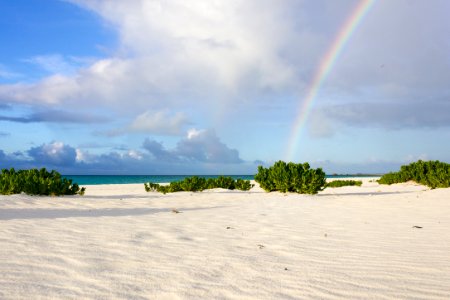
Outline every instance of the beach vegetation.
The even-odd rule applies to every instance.
[[[236,189],[239,190],[246,191],[250,190],[253,186],[249,180],[238,179],[234,180],[234,179],[230,177],[220,176],[217,178],[211,178],[207,179],[196,176],[188,177],[180,181],[171,182],[167,185],[163,185],[156,183],[149,182],[144,184],[144,187],[147,192],[160,192],[164,194],[169,193],[184,191],[188,191],[195,192],[210,189],[220,188],[232,190]]]
[[[23,193],[30,195],[50,195],[54,196],[69,195],[76,195],[74,194],[84,195],[85,188],[80,188],[78,184],[73,183],[71,179],[63,178],[60,173],[54,170],[48,172],[45,168],[39,169],[19,170],[17,171],[13,168],[9,169],[2,169],[0,176],[0,194],[7,195]]]
[[[326,184],[326,188],[335,188],[347,186],[360,186],[362,185],[362,181],[356,180],[334,180],[327,183]]]
[[[320,191],[323,190],[326,184],[325,173],[321,168],[315,169],[311,169],[309,163],[298,164],[290,162],[278,161],[272,166],[268,168],[261,166],[258,167],[258,172],[255,176],[255,181],[258,182],[263,189],[268,192],[279,191],[284,193],[288,192],[292,192],[304,194],[316,194]]]
[[[407,165],[403,165],[398,172],[393,172],[385,174],[378,180],[379,184],[389,184],[401,183],[409,181],[414,181],[417,183],[428,186],[432,189],[437,188],[446,188],[450,187],[450,164],[438,161],[424,161],[420,160]]]

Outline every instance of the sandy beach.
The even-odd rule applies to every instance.
[[[145,192],[142,184],[87,186],[86,196],[36,197],[24,195],[0,196],[0,299],[311,299],[450,299],[450,189],[431,189],[411,183],[383,186],[364,177],[362,186],[327,189],[315,196],[291,194],[266,193],[258,187],[246,192],[217,189],[198,193],[183,192],[165,195]]]

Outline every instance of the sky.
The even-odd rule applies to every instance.
[[[310,163],[312,167],[322,167],[328,174],[381,173],[398,170],[399,166],[420,159],[450,161],[450,1],[378,0],[163,0],[0,0],[0,168],[53,168],[64,174],[256,174],[258,165],[269,165],[278,160]],[[365,7],[365,12],[357,15],[358,7]]]

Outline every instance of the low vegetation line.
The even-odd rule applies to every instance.
[[[423,185],[430,187],[431,189],[440,188],[446,188],[450,187],[450,164],[438,161],[424,161],[420,160],[407,165],[403,165],[398,172],[393,172],[383,175],[377,182],[381,184],[390,184],[407,182],[411,180]]]
[[[7,195],[23,193],[30,195],[49,195],[53,196],[70,195],[76,195],[74,194],[84,195],[85,189],[84,187],[80,189],[79,185],[75,183],[72,183],[72,180],[64,178],[57,171],[53,170],[49,173],[45,168],[39,169],[19,170],[17,171],[13,168],[9,169],[2,169],[0,176],[0,194]]]
[[[326,184],[326,188],[334,188],[346,186],[360,186],[362,185],[362,181],[356,180],[334,180],[327,183]]]
[[[209,189],[220,188],[232,190],[236,189],[239,190],[246,191],[250,190],[253,186],[249,180],[236,179],[236,180],[230,177],[220,176],[217,178],[211,178],[207,179],[196,176],[188,177],[181,181],[172,182],[168,185],[162,185],[155,183],[150,182],[144,184],[144,187],[147,192],[152,192],[156,191],[164,194],[169,193],[184,191],[190,191],[194,192],[201,191]]]

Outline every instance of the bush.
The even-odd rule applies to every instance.
[[[381,184],[390,184],[406,182],[412,180],[416,182],[427,186],[433,189],[436,188],[446,188],[450,187],[450,164],[438,161],[424,161],[420,160],[407,165],[401,166],[400,171],[388,173],[382,176],[377,182]]]
[[[221,188],[225,189],[234,190],[235,188],[235,180],[230,177],[219,176],[217,179],[213,180],[210,181],[215,183],[211,185],[214,186],[211,188]]]
[[[272,166],[268,168],[261,166],[258,167],[258,172],[255,176],[255,181],[258,182],[263,189],[268,192],[274,191],[287,192],[294,192],[304,194],[315,194],[324,189],[326,183],[325,174],[321,168],[315,169],[310,169],[309,163],[299,164],[291,163],[286,163],[282,161],[278,161]]]
[[[246,191],[250,190],[254,185],[250,183],[250,181],[249,180],[237,179],[234,184],[235,184],[235,188],[239,190]]]
[[[16,170],[12,168],[9,170],[3,169],[0,175],[0,194],[6,195],[22,193],[23,192],[30,195],[50,195],[54,196],[67,195],[73,195],[77,194],[84,195],[85,188],[80,188],[77,183],[72,183],[72,180],[60,177],[62,176],[57,171],[53,170],[49,172],[44,168],[39,170],[35,169],[14,171]]]
[[[207,189],[222,188],[232,190],[236,189],[245,191],[250,190],[253,186],[249,180],[245,180],[239,179],[235,180],[230,177],[219,176],[218,178],[211,178],[207,179],[197,176],[193,176],[177,182],[172,182],[168,185],[162,185],[155,183],[148,182],[144,184],[145,190],[148,192],[153,191],[160,192],[164,194],[169,193],[183,191],[193,191],[193,192],[206,190]]]
[[[346,186],[360,186],[362,185],[362,181],[348,180],[336,180],[329,182],[326,184],[326,188],[334,188]]]

